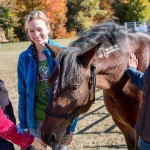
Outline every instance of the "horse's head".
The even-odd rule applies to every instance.
[[[46,111],[46,117],[42,127],[42,137],[43,139],[48,145],[53,146],[59,145],[63,143],[67,137],[69,130],[70,125],[74,118],[75,118],[80,114],[87,111],[90,107],[95,97],[95,86],[96,73],[95,66],[91,62],[94,57],[95,52],[97,51],[101,44],[98,44],[86,50],[86,52],[81,52],[80,49],[73,47],[69,47],[60,53],[57,57],[57,65],[51,77],[50,76],[51,94],[51,100],[49,105]]]
[[[74,42],[68,47],[63,51],[60,52],[56,59],[57,61],[57,65],[50,79],[51,91],[51,98],[50,103],[46,111],[46,116],[42,128],[42,137],[44,141],[47,145],[53,146],[60,145],[65,142],[68,134],[70,125],[74,118],[87,111],[90,107],[93,101],[95,92],[95,76],[96,78],[96,85],[103,89],[108,90],[114,87],[118,87],[118,90],[121,90],[125,85],[127,81],[122,82],[125,69],[126,69],[130,52],[134,52],[139,49],[140,45],[135,43],[139,40],[134,36],[126,32],[121,26],[115,24],[109,23],[111,24],[103,24],[89,30],[82,34],[81,37]],[[139,53],[137,56],[142,52],[138,51]]]

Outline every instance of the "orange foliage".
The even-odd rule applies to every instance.
[[[66,37],[67,38],[72,38],[76,36],[77,36],[77,31],[74,29],[69,32],[67,32]]]
[[[67,12],[66,1],[67,0],[46,0],[45,3],[46,3],[45,8],[46,12],[50,22],[52,31],[53,35],[52,33],[52,38],[62,38],[66,36],[66,30],[65,25],[67,21],[66,12]]]

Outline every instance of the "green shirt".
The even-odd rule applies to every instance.
[[[49,73],[48,64],[47,60],[43,61],[39,61],[39,64],[37,73],[37,77],[36,81],[37,81],[35,94],[34,111],[34,119],[37,120],[44,120],[45,116],[45,110],[48,104],[48,99],[49,85],[48,81],[49,77]]]

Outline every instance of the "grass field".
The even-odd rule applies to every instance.
[[[123,136],[119,129],[115,126],[113,122],[104,105],[102,90],[97,90],[96,99],[97,97],[95,104],[93,104],[91,108],[87,113],[80,116],[79,119],[73,141],[72,142],[69,146],[69,150],[123,150],[127,150]],[[14,43],[2,44],[0,47],[0,78],[4,81],[7,88],[9,92],[9,96],[11,100],[13,105],[16,118],[17,118],[18,97],[17,94],[17,81],[16,68],[19,54],[24,50],[27,48],[30,43],[31,42],[22,42],[18,43]],[[62,45],[67,46],[73,39],[63,39],[62,40],[58,40],[54,41]],[[15,150],[20,150],[19,149],[16,145]]]

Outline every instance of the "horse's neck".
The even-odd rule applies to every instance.
[[[114,83],[113,84],[109,83],[110,82],[105,79],[101,80],[103,79],[99,80],[96,80],[100,83],[96,83],[101,85],[99,86],[97,86],[107,93],[111,95],[115,95],[119,93],[123,93],[122,92],[124,93],[125,90],[128,89],[128,85],[129,87],[131,83],[128,82],[128,78],[129,79],[127,75],[125,73],[120,79],[118,82]]]

